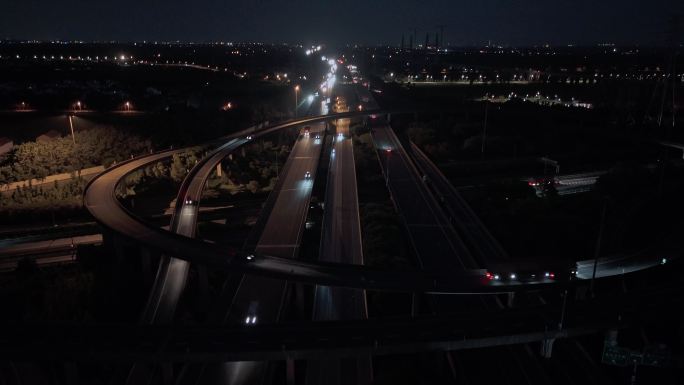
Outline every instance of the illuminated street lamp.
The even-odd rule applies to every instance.
[[[130,111],[131,107],[131,105],[129,101],[126,101],[125,103],[125,107],[126,111]]]
[[[386,153],[386,170],[385,174],[386,182],[386,186],[389,186],[389,167],[390,157],[392,153],[392,148],[390,147],[385,149]]]
[[[80,111],[82,110],[82,103],[79,101],[78,100],[75,104],[76,108]]]
[[[298,98],[298,93],[300,89],[300,87],[301,86],[297,85],[294,87],[295,95],[295,109],[294,114],[296,118],[297,116]]]

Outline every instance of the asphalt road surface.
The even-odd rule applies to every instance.
[[[359,214],[357,185],[352,136],[349,129],[351,119],[337,119],[336,129],[328,174],[320,254],[319,260],[327,262],[347,263],[363,265],[363,260],[361,230]],[[315,289],[313,316],[313,320],[354,320],[367,318],[366,295],[364,290],[317,285]],[[311,361],[307,364],[307,384],[363,384],[372,382],[372,362],[369,358],[338,359]],[[348,110],[343,98],[337,104],[337,111]]]
[[[309,207],[312,189],[321,152],[325,123],[317,123],[310,127],[310,132],[306,136],[302,130],[279,177],[284,178],[279,191],[271,192],[278,195],[254,252],[268,255],[295,259],[298,254],[303,230]],[[244,275],[230,309],[228,322],[249,325],[260,323],[276,323],[280,318],[288,281],[279,279],[250,275]],[[268,372],[263,362],[234,362],[225,364],[220,374],[224,383],[235,384],[259,383]]]
[[[470,253],[461,240],[452,236],[446,219],[441,213],[441,209],[434,200],[426,189],[398,139],[390,127],[386,126],[372,128],[372,134],[386,181],[397,209],[404,220],[413,246],[423,269],[433,271],[451,271],[456,272],[473,266]]]
[[[457,191],[448,180],[434,164],[415,144],[411,143],[411,150],[415,160],[417,168],[425,175],[424,184],[434,192],[437,199],[448,214],[450,223],[454,226],[462,237],[467,243],[479,266],[484,268],[488,267],[490,261],[501,261],[508,260],[508,256],[496,239],[491,235],[484,225]]]

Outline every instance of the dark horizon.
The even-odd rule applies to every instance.
[[[257,2],[235,1],[221,4],[211,1],[203,1],[190,4],[176,0],[153,4],[128,0],[82,3],[72,0],[44,4],[42,0],[7,3],[0,17],[0,38],[17,40],[150,41],[177,41],[196,42],[219,41],[312,44],[322,42],[336,47],[350,44],[371,45],[399,45],[403,34],[408,44],[409,36],[415,33],[414,45],[423,43],[427,33],[431,42],[444,25],[444,43],[453,46],[480,46],[489,43],[506,46],[575,45],[585,46],[607,43],[618,45],[660,45],[665,42],[668,20],[672,15],[684,13],[684,4],[668,0],[655,0],[644,6],[639,0],[597,2],[581,1],[570,4],[549,4],[533,2],[511,4],[498,0],[491,0],[474,4],[456,4],[443,1],[416,2],[408,0],[396,1],[381,0],[372,4],[355,0],[343,3],[303,1],[280,2],[263,0]]]
[[[315,41],[311,43],[277,41],[271,42],[247,40],[172,40],[157,39],[123,40],[53,39],[33,39],[11,38],[1,37],[0,44],[76,44],[95,45],[99,44],[126,45],[152,45],[157,44],[180,45],[259,45],[300,47],[304,49],[321,45],[324,49],[331,50],[357,47],[366,48],[400,48],[401,42],[367,44],[351,43],[330,44],[324,41]],[[610,48],[662,49],[671,46],[667,41],[663,41],[646,44],[605,42],[601,41],[578,44],[567,43],[549,44],[545,43],[512,45],[491,41],[478,44],[447,44],[447,48],[458,50],[489,48],[522,49],[541,49],[546,48],[550,49],[571,48],[577,49]],[[414,44],[413,50],[422,49],[422,42],[418,45]],[[428,47],[434,48],[432,38]],[[404,49],[409,49],[407,40]],[[680,42],[677,46],[682,47],[684,43]],[[440,43],[440,49],[446,47]]]

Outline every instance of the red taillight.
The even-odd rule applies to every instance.
[[[485,277],[490,280],[494,278],[492,274],[490,272],[486,272]]]
[[[555,278],[555,275],[552,271],[549,275],[550,278]]]

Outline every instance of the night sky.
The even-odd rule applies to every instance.
[[[0,38],[26,39],[134,40],[230,41],[295,42],[309,43],[322,42],[334,45],[348,43],[375,44],[383,43],[399,44],[403,32],[407,35],[417,28],[417,42],[423,43],[426,31],[435,32],[440,24],[445,25],[445,41],[453,45],[469,45],[490,42],[510,45],[553,44],[589,44],[601,42],[650,44],[663,43],[667,17],[673,13],[684,14],[684,0],[474,0],[470,1],[426,0],[351,0],[341,1],[319,0],[242,0],[238,1],[218,0],[4,0],[0,12]]]

